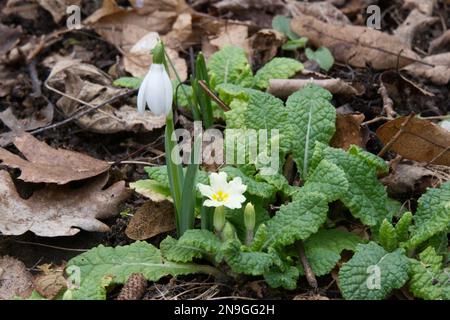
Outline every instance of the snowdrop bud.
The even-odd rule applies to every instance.
[[[253,231],[255,227],[255,213],[254,206],[250,203],[248,203],[245,208],[244,211],[244,222],[246,230],[249,231],[253,232]]]
[[[167,72],[164,65],[164,49],[162,43],[159,43],[153,51],[153,62],[147,74],[141,84],[138,92],[137,103],[139,113],[144,113],[146,104],[152,112],[157,116],[163,115],[167,115],[172,111],[173,92],[173,88]]]
[[[216,207],[214,212],[213,223],[215,229],[217,233],[220,233],[224,227],[226,221],[225,216],[225,208],[222,206],[218,206],[220,207]]]

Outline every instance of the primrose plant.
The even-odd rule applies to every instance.
[[[156,247],[146,242],[136,242],[128,246],[109,248],[100,246],[69,260],[68,267],[79,269],[79,282],[69,296],[75,299],[105,299],[109,288],[122,284],[134,273],[141,273],[150,281],[157,281],[163,277],[197,273],[210,274],[221,282],[251,276],[263,278],[270,287],[295,290],[300,277],[313,274],[318,277],[328,275],[338,268],[339,288],[344,299],[384,299],[395,290],[405,287],[417,297],[428,299],[450,299],[449,273],[445,266],[448,260],[448,227],[450,223],[450,182],[429,190],[419,199],[416,213],[404,212],[400,203],[390,198],[377,177],[390,169],[384,160],[354,145],[346,150],[330,147],[329,143],[335,132],[336,110],[332,103],[332,95],[327,90],[312,84],[294,93],[283,101],[264,91],[270,79],[290,77],[303,68],[300,62],[287,58],[275,58],[254,74],[243,50],[235,47],[226,47],[211,56],[207,65],[199,62],[200,70],[191,81],[191,86],[183,84],[182,94],[175,89],[176,105],[190,106],[194,118],[211,120],[211,113],[226,123],[226,129],[239,128],[246,130],[278,130],[281,162],[270,173],[254,163],[222,164],[212,173],[200,169],[196,142],[190,155],[192,160],[185,168],[179,164],[173,139],[174,127],[169,83],[165,67],[164,47],[160,42],[153,52],[155,64],[142,83],[137,103],[141,110],[146,103],[155,114],[167,114],[165,138],[166,166],[145,167],[149,179],[137,181],[129,185],[136,191],[156,201],[172,200],[176,213],[177,239],[168,236]],[[199,89],[205,85],[231,110],[217,112],[215,103],[207,100]],[[343,250],[354,254],[347,262],[339,263]],[[364,238],[354,228],[367,231]],[[199,218],[202,227],[195,227]]]

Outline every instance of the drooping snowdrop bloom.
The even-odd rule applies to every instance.
[[[157,44],[157,46],[161,46],[162,49],[156,48],[154,49],[153,62],[150,67],[149,71],[146,75],[140,86],[138,93],[137,101],[138,111],[143,114],[146,106],[147,105],[152,112],[157,116],[163,115],[167,115],[172,111],[173,92],[173,88],[167,72],[163,63],[164,59],[164,50],[161,43]]]
[[[227,175],[224,171],[219,173],[211,173],[209,178],[210,180],[210,185],[199,184],[197,185],[202,195],[208,198],[204,201],[204,205],[210,207],[217,207],[224,206],[234,210],[242,207],[242,204],[246,199],[243,194],[246,190],[247,186],[243,184],[241,178],[237,177],[227,183]]]

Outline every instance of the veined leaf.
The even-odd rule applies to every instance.
[[[363,300],[377,300],[385,298],[393,289],[401,288],[408,281],[409,260],[404,254],[404,249],[397,249],[396,251],[389,253],[380,246],[373,242],[366,244],[358,244],[355,255],[346,263],[341,268],[339,272],[340,288],[344,298],[352,300],[356,299]]]
[[[73,292],[73,299],[93,300],[106,299],[106,287],[113,284],[121,284],[125,283],[129,276],[134,273],[141,273],[150,281],[156,281],[165,276],[169,275],[173,276],[194,273],[205,273],[218,275],[218,270],[210,266],[205,265],[183,264],[167,261],[163,259],[159,250],[153,246],[145,242],[139,242],[139,241],[127,246],[112,248],[101,245],[86,252],[70,260],[67,267],[75,275],[79,275],[79,279],[72,278],[74,281],[79,280],[80,287]]]
[[[298,72],[303,70],[303,64],[294,59],[288,58],[274,58],[269,62],[265,64],[262,68],[258,70],[254,78],[254,83],[253,87],[260,89],[266,89],[269,85],[269,79],[285,79],[289,78],[293,76]]]
[[[231,46],[226,46],[212,55],[209,60],[208,66],[211,84],[214,87],[219,84],[224,83],[228,83],[250,87],[253,80],[253,76],[251,68],[244,51],[242,48]]]
[[[385,219],[384,219],[380,227],[379,232],[379,242],[383,247],[383,248],[389,252],[391,252],[398,248],[398,240],[396,231],[392,224],[390,223]]]

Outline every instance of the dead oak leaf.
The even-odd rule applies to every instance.
[[[71,181],[81,180],[96,176],[108,170],[110,166],[108,163],[74,151],[53,148],[35,138],[30,134],[24,132],[13,140],[14,144],[27,160],[24,159],[0,147],[0,163],[9,167],[21,169],[21,174],[19,178],[27,182],[40,183],[48,183],[65,184]]]
[[[431,162],[434,164],[450,166],[450,132],[443,128],[427,120],[416,118],[412,118],[404,128],[404,130],[391,146],[391,149],[405,158],[421,162]],[[390,121],[379,127],[376,133],[383,143],[386,144],[395,136],[400,129],[401,125],[405,122],[406,117],[401,117],[394,120]]]
[[[108,175],[104,174],[92,180],[82,187],[73,190],[68,186],[51,186],[34,192],[30,198],[24,199],[20,197],[10,176],[6,171],[0,171],[0,228],[0,232],[5,235],[20,235],[29,230],[39,236],[51,237],[64,236],[71,236],[77,234],[81,229],[93,232],[106,232],[110,230],[108,226],[96,219],[105,219],[116,215],[119,211],[118,207],[129,195],[124,181],[118,182],[106,189],[102,190],[108,179]]]
[[[313,17],[302,14],[298,14],[291,22],[291,27],[294,32],[303,36],[307,37],[312,44],[317,47],[324,46],[330,50],[337,61],[350,64],[351,66],[364,68],[368,64],[372,65],[374,69],[381,70],[405,66],[415,61],[420,60],[420,57],[413,51],[401,40],[395,36],[387,34],[371,28],[360,26],[346,25],[338,26],[328,23],[323,22]]]
[[[415,76],[422,77],[428,79],[432,82],[437,85],[447,85],[450,81],[450,52],[442,53],[425,57],[422,61],[426,63],[426,64],[418,62],[409,65],[402,69]]]

